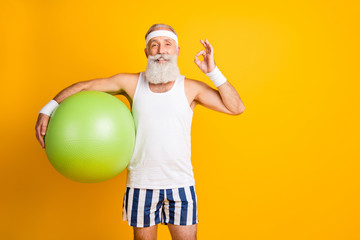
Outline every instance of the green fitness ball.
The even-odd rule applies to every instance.
[[[95,91],[84,91],[75,94],[64,100],[53,113],[50,119],[45,137],[45,150],[48,158],[53,167],[62,175],[77,182],[90,183],[101,182],[112,178],[116,176],[126,168],[131,158],[134,149],[135,141],[135,127],[132,115],[127,107],[122,102],[112,95],[103,92]]]

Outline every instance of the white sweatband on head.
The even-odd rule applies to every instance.
[[[53,111],[57,108],[59,104],[54,100],[52,100],[42,108],[39,113],[42,113],[46,115],[50,116]]]
[[[154,31],[148,34],[148,36],[146,38],[146,45],[147,47],[148,43],[150,40],[151,39],[155,37],[162,36],[170,37],[171,38],[176,42],[176,46],[178,46],[178,40],[177,36],[173,32],[165,30],[156,30],[158,31]]]
[[[216,88],[217,87],[221,85],[227,81],[227,79],[225,77],[218,68],[217,65],[214,70],[212,72],[208,73],[206,73],[206,74],[214,84]]]

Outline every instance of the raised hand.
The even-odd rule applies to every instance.
[[[201,40],[200,39],[201,44],[205,47],[205,50],[201,50],[200,52],[195,55],[195,59],[194,61],[195,63],[200,69],[203,73],[208,73],[212,71],[216,67],[214,59],[214,51],[212,46],[207,39],[205,41]],[[202,60],[204,61],[200,61],[199,58],[200,55],[202,55],[204,59]]]

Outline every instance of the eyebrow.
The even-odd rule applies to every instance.
[[[161,41],[154,39],[156,40],[150,40],[149,44],[152,44],[154,42],[159,42]],[[174,39],[169,38],[165,38],[164,41],[172,42],[170,41]]]

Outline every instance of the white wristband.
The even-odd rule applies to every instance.
[[[59,104],[54,100],[52,100],[42,108],[39,113],[42,113],[46,115],[50,116],[53,111],[57,108]]]
[[[206,73],[206,74],[214,84],[216,88],[217,87],[221,85],[227,81],[227,79],[225,77],[218,68],[217,65],[214,70],[212,72],[208,73]]]

